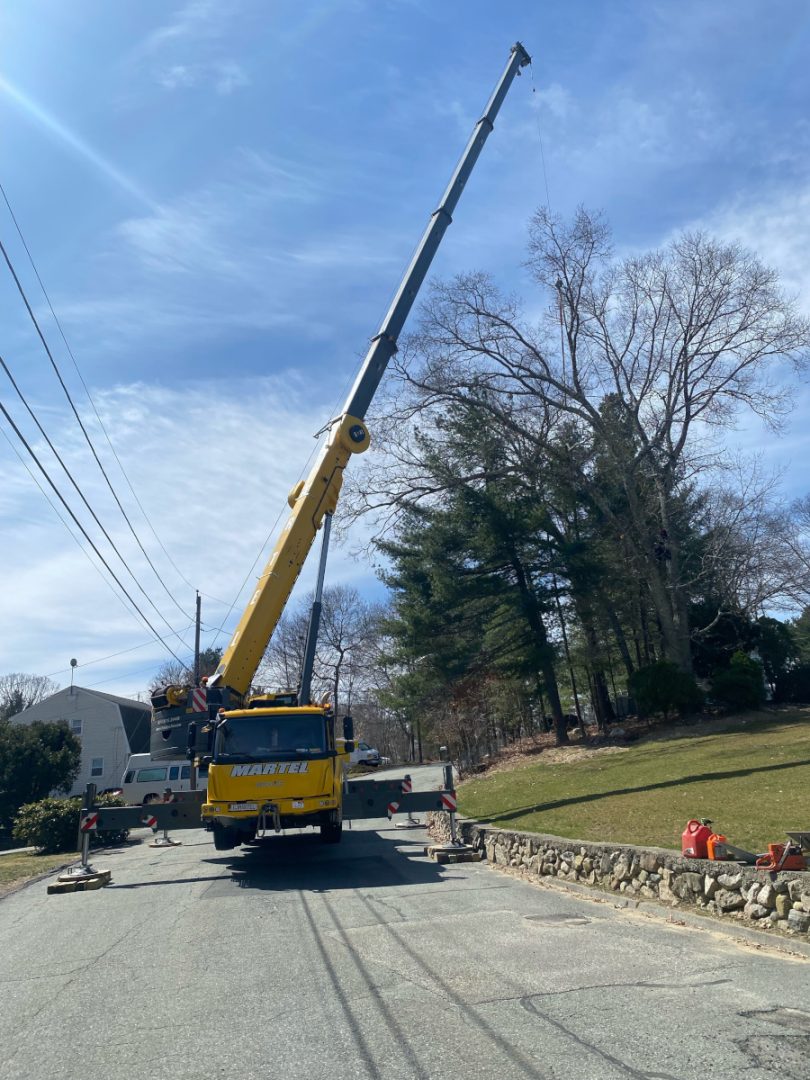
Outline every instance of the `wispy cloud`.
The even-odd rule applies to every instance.
[[[89,164],[94,170],[127,194],[153,210],[157,204],[138,183],[110,161],[66,123],[38,103],[20,88],[0,75],[0,90],[30,119],[40,128],[67,147]]]
[[[232,0],[192,0],[172,14],[169,20],[149,33],[130,55],[130,61],[136,67],[145,67],[159,86],[168,91],[211,88],[218,94],[226,96],[250,84],[250,78],[244,66],[228,55],[221,55],[229,26],[238,9]]]
[[[797,181],[793,183],[738,195],[692,223],[722,238],[739,241],[757,254],[767,264],[777,269],[786,288],[797,295],[799,302],[810,316],[810,263],[806,254],[810,248],[810,182]]]
[[[234,61],[225,61],[215,65],[215,88],[219,94],[227,95],[242,87],[247,86],[250,80],[243,67]]]
[[[233,12],[233,3],[228,0],[192,0],[175,11],[167,22],[153,30],[139,45],[138,52],[143,55],[153,54],[166,48],[180,43],[218,36]]]
[[[172,91],[192,89],[212,85],[218,94],[226,96],[249,84],[250,80],[243,67],[234,61],[215,61],[210,63],[184,64],[173,64],[156,71],[155,78],[164,89]]]
[[[331,415],[335,403],[313,394],[294,372],[276,377],[233,382],[197,382],[175,389],[153,384],[129,384],[95,394],[96,403],[118,451],[166,547],[186,577],[204,592],[203,613],[206,626],[218,626],[247,575],[244,591],[218,642],[226,640],[270,550],[266,548],[253,573],[249,570],[276,523],[275,537],[288,512],[286,497],[317,445],[312,434]],[[7,478],[0,500],[0,556],[6,569],[0,631],[7,669],[51,672],[67,666],[68,657],[76,655],[81,663],[137,644],[150,636],[119,603],[61,525],[5,443],[0,440],[0,456]],[[179,629],[185,622],[155,581],[125,527],[117,528],[113,506],[67,419],[53,431],[72,468],[141,581],[169,621]],[[132,658],[124,658],[94,667],[81,683],[122,676],[107,688],[129,693],[139,688],[167,654],[157,644],[138,653],[138,665],[148,667],[140,683],[124,673]],[[129,509],[148,550],[183,606],[193,609],[193,594],[172,570],[133,505]],[[335,583],[369,581],[372,571],[337,548],[330,554],[330,580]],[[304,595],[313,585],[315,566],[306,568],[295,595]],[[228,516],[241,506],[238,529]],[[210,507],[231,507],[224,516]]]
[[[149,213],[130,216],[102,234],[90,256],[97,270],[90,284],[63,289],[52,298],[72,343],[89,362],[110,365],[112,357],[149,353],[156,341],[164,352],[169,341],[206,342],[207,347],[236,333],[279,330],[286,340],[294,331],[305,342],[330,342],[350,357],[372,331],[407,259],[415,234],[387,233],[383,244],[374,221],[306,230],[300,224],[320,217],[337,187],[351,183],[351,173],[324,172],[318,166],[268,153],[247,151],[234,154],[222,176],[152,209]]]
[[[187,65],[179,64],[174,64],[161,71],[157,76],[157,80],[165,89],[172,90],[193,87],[197,81],[197,73],[195,69]]]

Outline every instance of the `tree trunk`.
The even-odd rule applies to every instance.
[[[635,670],[624,630],[619,620],[614,607],[608,600],[604,605],[606,615],[627,673],[628,679],[630,678]]]
[[[556,745],[567,745],[569,741],[566,722],[562,713],[556,674],[553,663],[553,655],[537,600],[529,584],[523,565],[513,548],[511,555],[511,564],[515,574],[519,593],[529,626],[536,638],[541,658],[540,667],[554,722]]]

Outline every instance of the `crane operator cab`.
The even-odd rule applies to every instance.
[[[270,708],[265,698],[254,707],[219,712],[214,732],[206,802],[202,808],[202,819],[213,832],[215,848],[226,851],[262,835],[269,828],[276,832],[289,827],[317,826],[325,843],[338,843],[342,833],[341,798],[345,771],[353,745],[351,717],[344,718],[343,738],[336,738],[334,712],[327,706],[282,706],[279,694]]]

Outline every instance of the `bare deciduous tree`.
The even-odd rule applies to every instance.
[[[354,692],[366,690],[369,668],[369,657],[378,617],[378,607],[361,599],[356,589],[344,586],[332,586],[324,589],[321,621],[313,675],[313,694],[329,697],[335,710],[349,706]],[[310,596],[299,608],[286,613],[280,621],[258,671],[256,681],[266,687],[293,688],[299,684],[312,600]]]
[[[50,696],[58,690],[59,686],[48,677],[22,673],[10,673],[0,677],[0,721],[7,719],[26,709]]]
[[[789,403],[787,374],[806,363],[810,326],[779,288],[777,275],[738,245],[720,243],[700,233],[685,234],[660,251],[617,261],[612,258],[608,230],[601,218],[581,210],[568,226],[540,211],[531,226],[529,270],[545,292],[546,314],[537,326],[526,320],[516,298],[503,296],[485,274],[466,275],[436,286],[424,310],[420,330],[395,362],[400,392],[376,428],[385,430],[385,462],[354,480],[355,508],[382,511],[382,527],[389,527],[398,508],[413,500],[438,498],[421,456],[420,429],[440,430],[442,410],[451,404],[473,405],[515,451],[515,467],[530,478],[536,457],[549,458],[594,505],[650,597],[666,656],[690,671],[690,569],[683,562],[684,523],[678,510],[683,490],[720,460],[715,432],[733,425],[741,411],[750,411],[777,428]],[[578,457],[574,450],[587,442],[594,452]],[[617,510],[614,488],[622,492],[621,506]]]

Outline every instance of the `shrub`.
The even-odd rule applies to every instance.
[[[49,797],[21,807],[14,821],[13,832],[14,837],[40,849],[44,853],[74,852],[78,850],[78,832],[82,799],[78,797],[63,799]],[[120,843],[127,839],[128,830],[105,830],[91,833],[91,843],[95,846]],[[123,800],[114,796],[104,795],[97,798],[97,806],[123,806]]]
[[[13,832],[14,837],[40,849],[44,853],[73,852],[77,850],[77,840],[81,802],[80,798],[60,799],[49,797],[21,807],[14,821]]]
[[[741,652],[734,652],[729,668],[715,672],[711,685],[711,695],[714,700],[732,709],[757,709],[766,701],[766,694],[762,664]]]
[[[683,714],[697,711],[702,707],[703,696],[692,675],[685,672],[669,661],[659,661],[651,665],[638,669],[630,678],[629,688],[642,715],[661,712],[666,717],[673,711]]]
[[[776,681],[775,701],[782,702],[810,703],[810,665],[804,664],[779,674]]]

